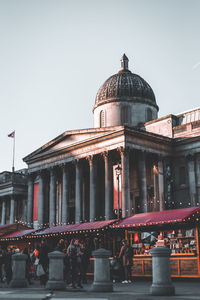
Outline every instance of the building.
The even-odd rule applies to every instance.
[[[1,220],[1,225],[12,224],[18,221],[26,222],[26,214],[27,192],[27,170],[23,169],[13,173],[14,172],[3,171],[5,172],[0,173],[0,202],[1,216],[0,214]]]
[[[104,219],[108,220],[117,216],[118,212],[124,217],[136,213],[199,205],[200,199],[200,108],[177,115],[171,115],[158,119],[158,107],[153,90],[143,78],[128,69],[128,58],[124,54],[121,61],[121,70],[107,79],[98,92],[93,110],[94,116],[94,128],[68,131],[62,134],[24,158],[28,166],[27,223],[35,227],[52,226],[60,224],[77,223]],[[116,168],[119,164],[121,173],[117,178]],[[119,186],[115,184],[119,178]]]

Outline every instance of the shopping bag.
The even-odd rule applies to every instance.
[[[37,272],[36,273],[38,277],[43,276],[41,275],[45,275],[45,272],[41,264],[38,264],[37,268]]]

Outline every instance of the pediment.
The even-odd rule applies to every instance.
[[[56,153],[57,152],[65,148],[74,146],[88,141],[105,135],[116,130],[116,126],[115,128],[111,127],[111,128],[97,128],[79,130],[69,131],[64,132],[64,133],[35,151],[30,154],[23,159],[26,162],[35,158],[36,157],[54,152]]]

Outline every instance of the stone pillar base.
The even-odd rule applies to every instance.
[[[9,287],[14,288],[28,287],[28,283],[26,279],[24,280],[18,279],[15,279],[11,280],[11,281],[9,285]]]
[[[94,282],[92,285],[92,286],[91,290],[95,292],[112,292],[113,290],[113,286],[112,282]]]
[[[53,290],[65,290],[66,288],[66,283],[63,281],[57,281],[49,280],[46,285],[46,289]]]
[[[153,295],[168,296],[173,295],[175,294],[175,290],[174,286],[170,285],[157,285],[153,284],[150,289],[150,293]]]

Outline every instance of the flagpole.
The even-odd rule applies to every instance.
[[[14,174],[15,168],[14,164],[15,160],[15,130],[14,132],[13,145],[13,158],[12,171]]]

